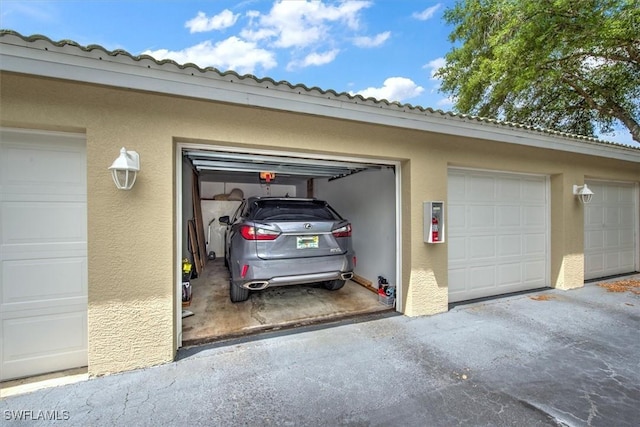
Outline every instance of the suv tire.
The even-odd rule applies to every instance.
[[[341,289],[344,285],[346,281],[344,280],[334,280],[332,281],[324,282],[323,285],[326,289],[333,291]]]
[[[230,299],[233,303],[246,301],[249,297],[250,290],[234,285],[232,281],[229,282],[230,292]]]

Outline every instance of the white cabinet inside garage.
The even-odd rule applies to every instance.
[[[448,175],[448,261],[449,301],[454,302],[538,288],[548,286],[549,268],[548,246],[550,223],[549,196],[549,185],[547,176],[526,175],[458,169],[450,169]]]
[[[602,181],[586,181],[587,184],[594,194],[591,202],[585,205],[584,230],[585,262],[585,279],[591,279],[632,272],[637,269],[638,251],[638,203],[636,197],[637,190],[634,184]]]
[[[36,132],[0,129],[0,302],[1,306],[0,331],[0,371],[2,380],[22,377],[87,365],[87,267],[86,152],[84,135]]]

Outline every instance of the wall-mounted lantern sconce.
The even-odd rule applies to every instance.
[[[580,186],[576,185],[573,185],[573,194],[576,195],[583,204],[586,204],[590,202],[594,194],[588,187],[585,183],[584,185]]]
[[[120,151],[120,155],[108,169],[111,170],[113,181],[118,189],[126,190],[130,190],[133,186],[136,180],[137,174],[140,169],[140,165],[139,154],[134,151],[128,151],[123,147]]]

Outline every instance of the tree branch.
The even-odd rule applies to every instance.
[[[621,121],[630,132],[633,138],[636,142],[640,142],[640,125],[626,110],[616,103],[609,100],[603,105],[599,105],[595,100],[590,93],[576,83],[578,76],[563,76],[562,81],[575,90],[587,103],[592,109],[597,111],[603,115],[613,117]]]

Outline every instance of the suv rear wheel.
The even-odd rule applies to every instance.
[[[230,292],[230,298],[231,302],[242,302],[247,300],[249,297],[250,290],[234,285],[232,281],[229,282]]]
[[[334,280],[332,281],[324,282],[323,285],[326,289],[334,291],[339,289],[343,287],[346,281],[344,280]]]

